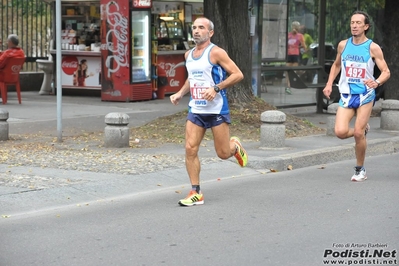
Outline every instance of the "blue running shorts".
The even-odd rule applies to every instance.
[[[356,109],[363,105],[375,100],[376,94],[375,96],[375,91],[376,90],[372,89],[363,94],[341,94],[341,97],[339,103],[340,106],[345,108],[349,108]]]
[[[217,114],[197,114],[191,113],[189,112],[187,117],[187,121],[188,120],[197,125],[201,127],[206,129],[214,127],[219,125],[223,123],[227,123],[229,124],[231,123],[230,114],[225,115]]]

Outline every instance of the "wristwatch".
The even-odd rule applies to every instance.
[[[379,87],[381,84],[381,83],[377,78],[375,81],[378,85]]]
[[[215,92],[218,93],[219,93],[221,89],[216,85],[214,87]]]

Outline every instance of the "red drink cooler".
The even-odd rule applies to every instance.
[[[150,55],[151,49],[150,35],[151,23],[151,1],[134,1],[133,6],[130,6],[131,1],[127,0],[101,0],[101,99],[107,101],[130,101],[147,100],[152,99],[151,70],[151,59]]]

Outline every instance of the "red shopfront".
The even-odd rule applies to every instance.
[[[158,98],[163,98],[164,94],[177,92],[183,84],[187,76],[184,64],[184,50],[157,51],[157,40],[152,33],[153,29],[152,8],[152,0],[78,0],[62,0],[62,85],[63,89],[86,90],[101,90],[101,101],[119,101],[123,102],[147,100]],[[51,47],[51,53],[55,55],[57,47]],[[54,5],[55,11],[55,0],[46,0]],[[78,79],[81,71],[83,78]],[[83,64],[85,69],[79,70]]]
[[[62,50],[62,88],[78,90],[101,90],[101,100],[108,101],[136,101],[153,99],[153,93],[156,89],[156,85],[154,73],[151,63],[151,14],[152,0],[62,0],[62,33],[62,47],[51,47],[51,53],[55,56],[57,48]],[[55,0],[44,0],[52,3],[55,12]]]
[[[101,0],[101,99],[105,101],[131,101],[148,100],[153,99],[153,93],[156,89],[155,74],[154,66],[151,65],[151,12],[152,0],[121,0],[117,1],[111,0]]]

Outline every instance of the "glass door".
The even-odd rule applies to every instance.
[[[169,32],[169,38],[172,39],[181,39],[184,37],[183,34],[183,27],[182,23],[179,19],[175,19],[171,21],[167,21],[167,25]]]
[[[150,42],[150,10],[141,10],[139,11],[132,11],[132,28],[133,32],[132,34],[133,38],[132,43],[132,82],[135,83],[151,82],[151,68],[150,51],[151,47]]]

